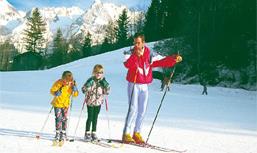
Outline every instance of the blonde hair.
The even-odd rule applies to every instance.
[[[95,75],[97,73],[102,71],[103,73],[104,69],[103,66],[99,64],[96,64],[93,69],[93,70],[92,74]]]

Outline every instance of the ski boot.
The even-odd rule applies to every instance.
[[[58,131],[56,131],[56,134],[54,138],[52,146],[56,146],[58,144],[60,137],[60,132]]]
[[[135,143],[140,144],[145,144],[145,142],[139,132],[134,132],[133,137],[133,138],[135,141]]]
[[[92,137],[91,139],[91,133],[88,131],[85,132],[84,141],[87,142],[91,141]]]
[[[67,136],[66,131],[62,131],[61,134],[62,138],[67,141],[69,141],[68,137]]]
[[[66,133],[62,131],[60,134],[59,145],[59,147],[62,147],[64,143],[65,139],[64,141],[66,134]]]
[[[92,141],[97,142],[99,142],[100,141],[97,136],[96,133],[97,132],[92,132],[91,135]]]
[[[135,143],[135,141],[131,136],[130,134],[124,134],[122,138],[122,142],[127,144],[131,143]]]

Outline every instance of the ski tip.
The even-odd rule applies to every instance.
[[[58,141],[54,140],[52,144],[52,146],[57,146],[58,145]]]
[[[62,140],[60,141],[59,142],[59,147],[62,147],[64,145],[64,141]]]
[[[102,140],[98,139],[96,140],[91,140],[91,142],[100,142]]]

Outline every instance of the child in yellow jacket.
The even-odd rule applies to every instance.
[[[67,118],[68,111],[70,104],[70,98],[71,96],[76,97],[78,96],[78,90],[74,80],[73,79],[72,73],[69,71],[64,71],[62,75],[62,76],[63,77],[55,82],[50,90],[50,92],[54,97],[51,104],[53,105],[55,114],[55,121],[56,133],[55,140],[57,141],[61,141],[65,139],[63,138],[66,138]]]

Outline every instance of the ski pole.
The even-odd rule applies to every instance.
[[[52,106],[48,114],[46,119],[45,120],[43,125],[39,133],[36,137],[38,139],[39,139],[44,129],[47,122],[52,111],[54,107],[55,106]],[[64,85],[62,85],[59,90],[60,92],[62,90],[63,86]],[[54,102],[57,97],[56,95],[53,100]]]
[[[70,127],[71,113],[72,109],[73,99],[73,95],[74,91],[72,91],[71,96],[71,102],[69,108],[69,114],[67,128],[66,139],[67,139],[69,132],[68,134]],[[74,79],[73,84],[74,82],[73,86],[76,86],[76,82]]]
[[[40,131],[38,135],[35,136],[37,137],[35,138],[40,139],[41,136],[47,122],[52,111],[54,107],[52,106],[46,118]]]
[[[146,143],[147,143],[149,139],[155,123],[161,107],[164,99],[166,95],[168,87],[170,86],[171,80],[174,74],[176,69],[176,64],[171,74],[170,75],[168,84],[166,86],[165,91],[161,100],[161,102],[159,106],[155,117],[153,122],[149,133],[147,138]],[[179,50],[177,54],[178,55],[180,55]]]
[[[68,121],[67,126],[66,139],[67,139],[70,126],[71,115],[72,107],[73,99],[73,95],[71,95],[71,103],[70,104],[68,113],[69,113]],[[73,93],[72,92],[72,94],[73,94]]]
[[[132,101],[133,96],[134,92],[135,85],[137,77],[138,70],[137,68],[136,73],[133,83],[132,91],[130,96],[129,105],[128,111],[125,122],[125,126],[123,130],[123,137],[126,133],[124,132],[126,132],[126,128],[128,123],[127,124],[129,115],[131,109]]]
[[[107,115],[108,125],[108,132],[109,138],[108,143],[111,143],[111,137],[110,124],[109,114],[108,103],[108,98],[106,95],[105,99],[105,103]]]
[[[172,78],[176,68],[175,66],[170,76],[169,80],[168,85],[166,85],[165,91],[161,100],[161,102],[159,106],[156,114],[153,122],[149,133],[147,138],[146,143],[148,142],[150,136],[153,129],[155,123],[158,115],[163,102],[167,92],[168,86],[169,88],[171,78]]]
[[[83,103],[82,108],[83,109],[81,109],[78,121],[76,125],[75,131],[73,137],[74,138],[70,140],[70,142],[74,142],[75,140],[76,135],[79,124],[81,119],[82,113],[83,112],[86,101],[86,97]]]

